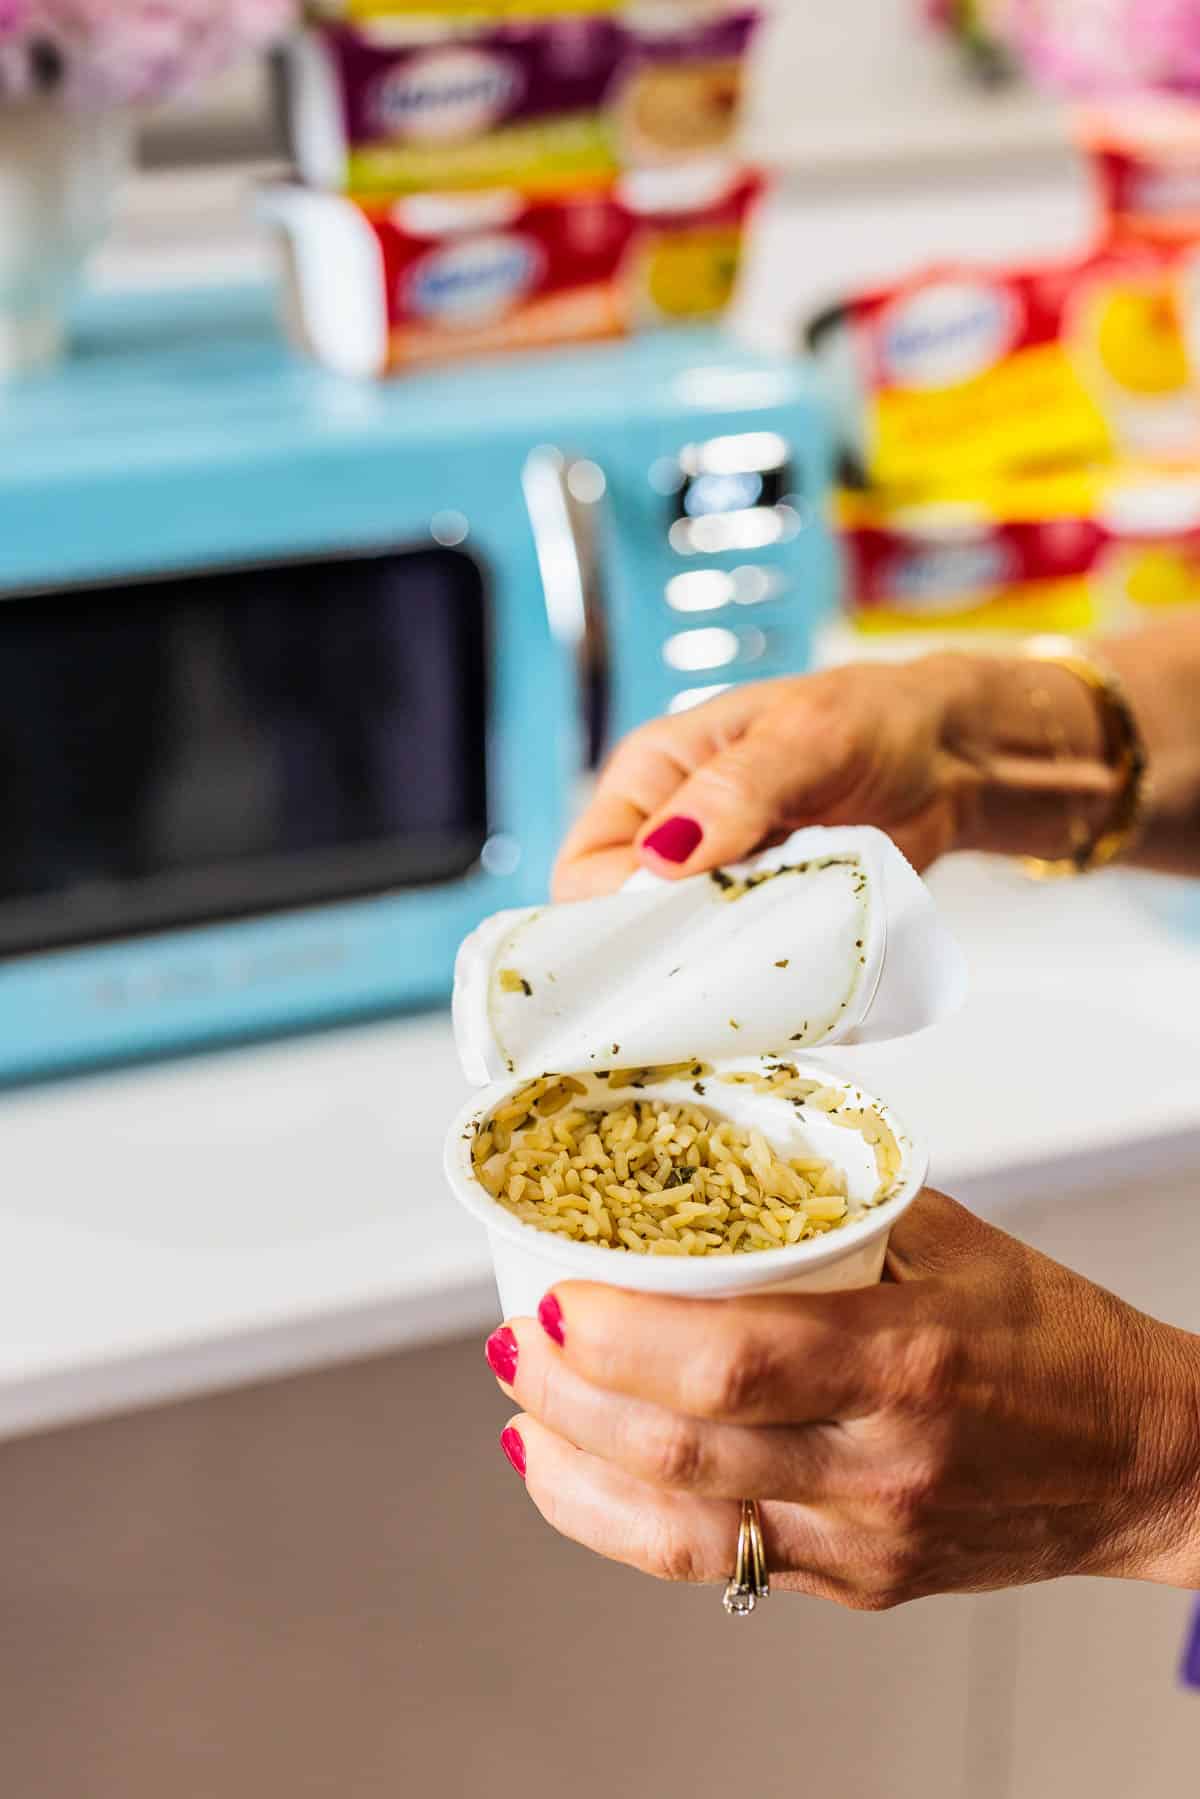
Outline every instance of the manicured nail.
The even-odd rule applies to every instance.
[[[696,820],[678,815],[667,820],[645,839],[643,847],[650,850],[665,860],[675,864],[681,864],[687,861],[702,841],[703,829]]]
[[[505,1384],[511,1386],[514,1381],[517,1368],[519,1348],[514,1332],[506,1325],[495,1331],[488,1339],[485,1348],[485,1356],[494,1375]]]
[[[538,1309],[538,1319],[547,1335],[560,1347],[565,1346],[565,1334],[561,1304],[553,1293],[548,1293],[542,1300]]]
[[[526,1453],[523,1440],[517,1430],[510,1426],[503,1431],[500,1438],[501,1447],[509,1463],[522,1479],[526,1479]]]

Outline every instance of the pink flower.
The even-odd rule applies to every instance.
[[[293,0],[0,0],[0,47],[7,45],[9,61],[17,49],[51,45],[62,60],[66,98],[80,104],[124,104],[161,100],[205,79],[233,61],[266,45],[294,22]]]
[[[1076,95],[1103,95],[1142,90],[1169,89],[1184,91],[1200,89],[1200,0],[1010,0],[1010,21],[1013,38],[1036,79],[1055,91]]]

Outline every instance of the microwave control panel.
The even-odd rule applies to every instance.
[[[682,446],[678,453],[655,459],[647,473],[664,541],[660,603],[654,608],[661,630],[658,652],[667,708],[678,712],[703,702],[737,682],[801,670],[809,660],[814,615],[825,582],[815,576],[805,538],[823,539],[823,533],[811,531],[811,500],[800,459],[785,435],[765,430],[721,434]]]

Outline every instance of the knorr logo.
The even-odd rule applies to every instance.
[[[408,299],[412,311],[420,317],[462,327],[476,326],[500,316],[521,300],[537,281],[543,268],[543,254],[536,241],[514,234],[496,232],[432,252],[418,263],[409,276]]]
[[[883,374],[889,384],[909,389],[942,388],[957,385],[982,373],[1003,358],[1013,346],[1019,327],[1019,309],[1015,297],[1003,287],[971,282],[949,282],[930,287],[892,303],[881,320],[880,352]]]
[[[375,87],[373,109],[378,128],[392,137],[430,142],[443,142],[477,135],[494,125],[520,98],[524,83],[519,67],[511,59],[486,51],[463,48],[431,52],[386,75]]]
[[[1008,583],[1016,572],[1012,555],[1001,541],[982,539],[970,543],[931,544],[902,551],[892,564],[890,585],[895,596],[917,611],[953,610],[965,599],[976,599]]]

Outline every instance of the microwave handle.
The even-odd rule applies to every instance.
[[[552,445],[532,450],[523,468],[522,486],[533,535],[549,624],[553,637],[569,653],[575,666],[582,735],[581,772],[589,774],[599,767],[605,748],[610,690],[610,673],[606,602],[600,565],[599,542],[605,478],[598,466],[584,459],[572,459]]]

